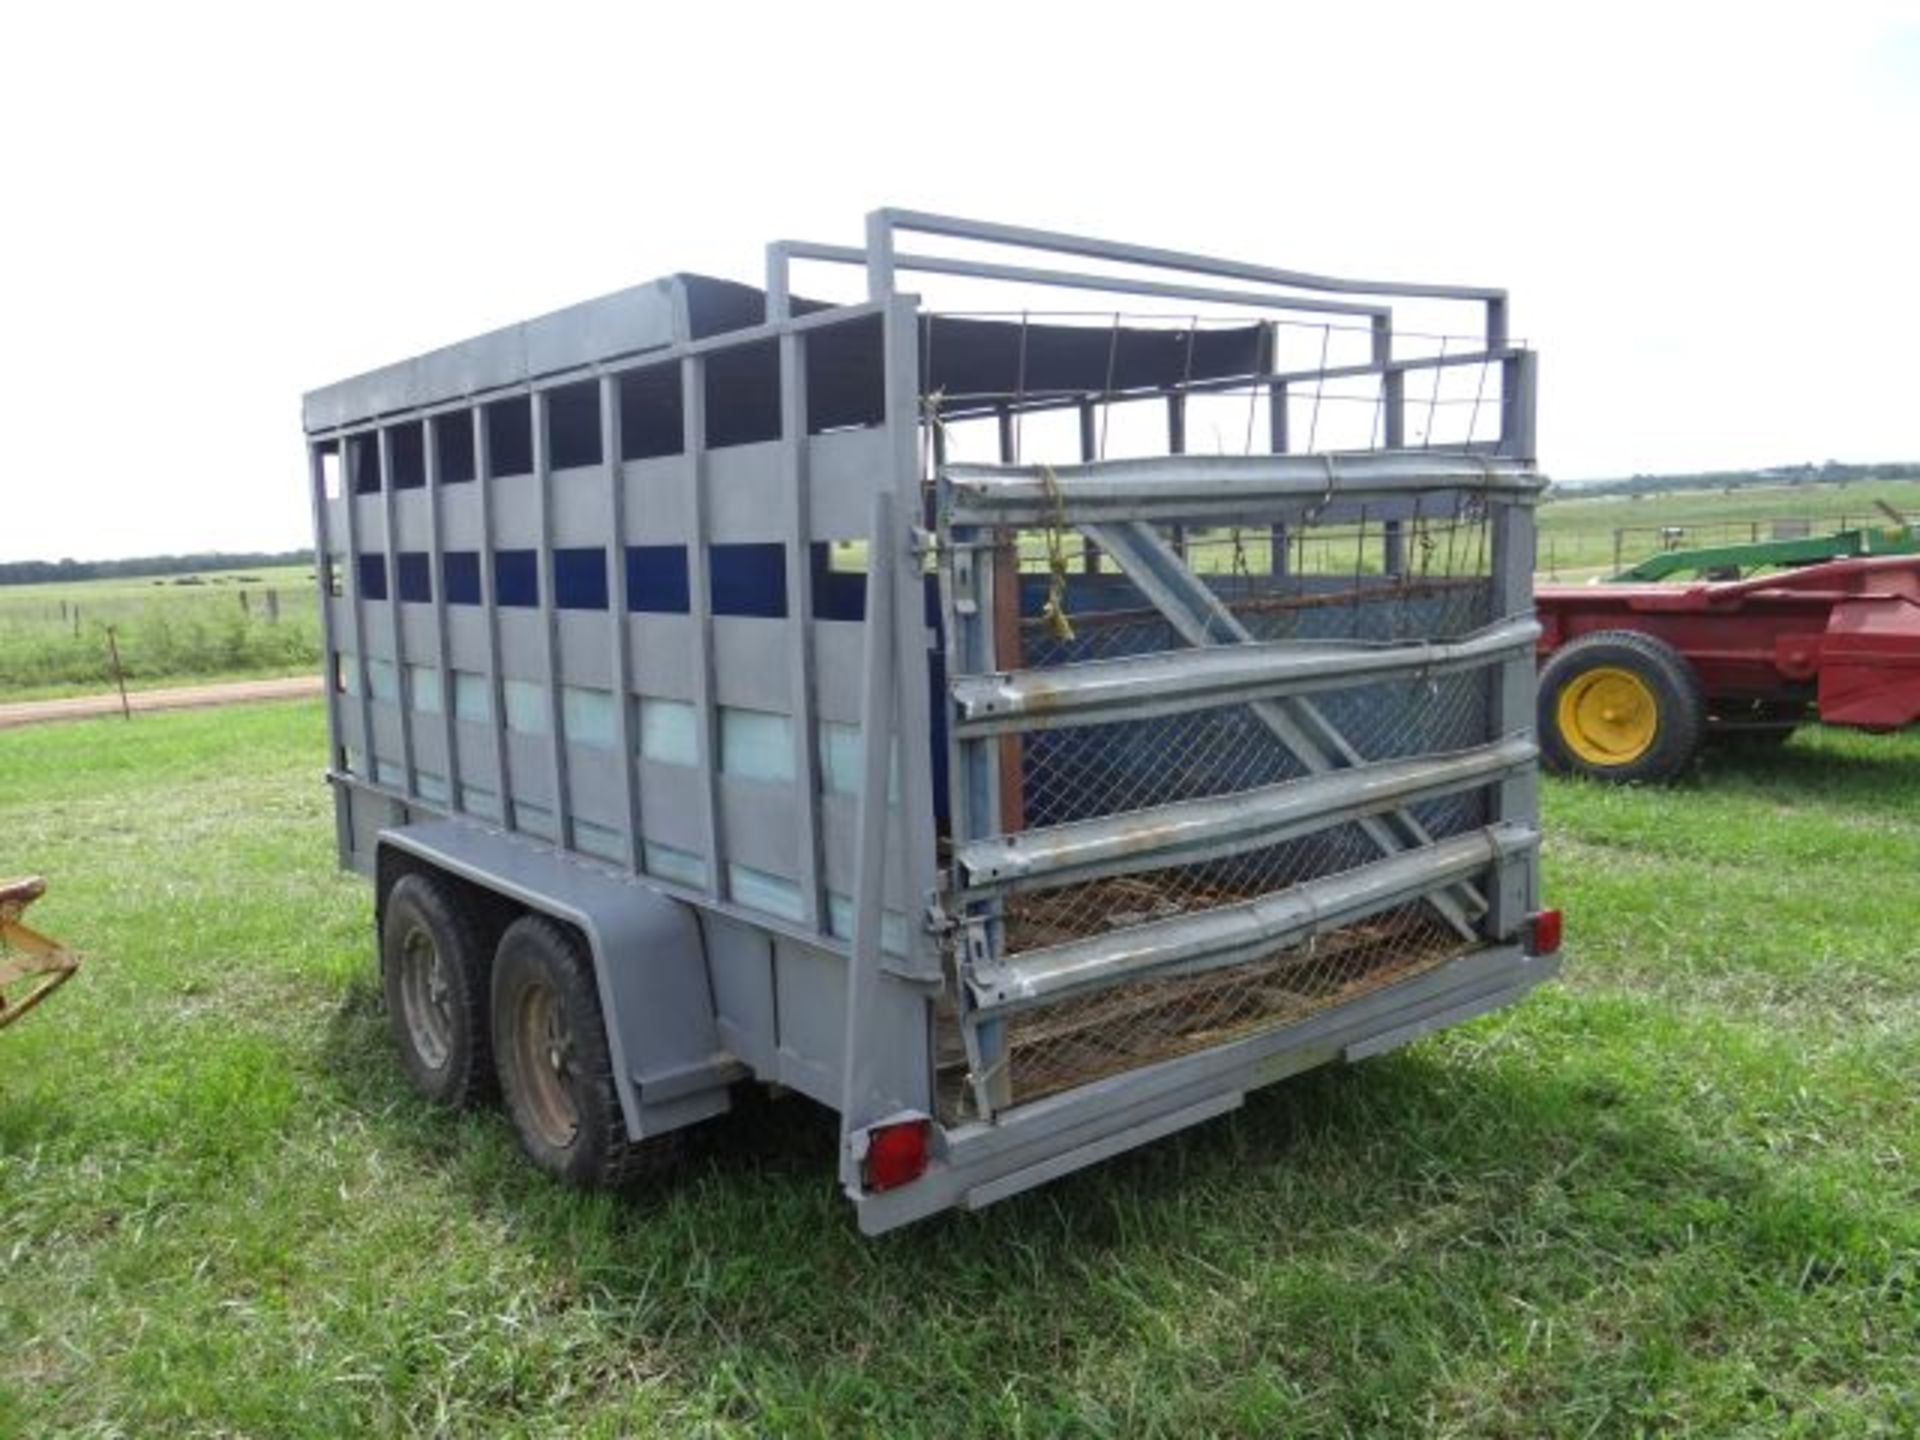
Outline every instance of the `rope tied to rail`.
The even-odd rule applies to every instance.
[[[1075,640],[1075,632],[1066,611],[1068,564],[1063,538],[1066,522],[1063,494],[1053,467],[1043,462],[1038,467],[1042,484],[1053,506],[1053,518],[1046,530],[1047,557],[1050,575],[1048,593],[1041,617],[1049,626],[1056,640],[1065,643]]]
[[[1320,456],[1326,473],[1326,482],[1321,498],[1309,508],[1306,517],[1306,524],[1313,525],[1330,505],[1338,487],[1338,472],[1336,459],[1331,452],[1325,452]]]
[[[948,436],[947,426],[941,411],[945,396],[942,386],[923,395],[921,401],[923,415],[924,457],[923,475],[935,477],[945,453]]]

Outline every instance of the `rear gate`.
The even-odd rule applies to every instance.
[[[1090,1081],[1282,1028],[1514,935],[1534,886],[1531,708],[1512,693],[1529,676],[1537,630],[1517,588],[1497,576],[1521,561],[1502,554],[1540,483],[1528,465],[1477,456],[1384,454],[1351,457],[1183,457],[1064,466],[946,466],[940,474],[938,547],[946,650],[954,1003],[943,1038],[942,1119],[981,1119]]]

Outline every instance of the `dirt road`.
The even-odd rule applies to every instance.
[[[314,675],[177,687],[128,692],[130,708],[137,712],[216,706],[255,701],[302,697],[321,694],[321,677]],[[37,701],[0,703],[0,729],[30,724],[118,714],[122,705],[117,692]]]

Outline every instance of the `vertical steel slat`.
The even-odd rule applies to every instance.
[[[1289,424],[1289,390],[1285,380],[1273,379],[1268,382],[1269,415],[1268,447],[1271,454],[1287,454],[1290,445]],[[1269,573],[1276,578],[1285,576],[1289,570],[1289,544],[1288,527],[1283,523],[1271,525],[1269,536]],[[1278,366],[1278,325],[1268,321],[1268,351],[1272,368]]]
[[[718,793],[719,758],[715,690],[707,495],[705,359],[699,354],[684,356],[681,362],[687,512],[689,519],[688,558],[689,614],[695,650],[692,660],[701,782],[701,807],[709,893],[719,899],[724,893]]]
[[[309,466],[315,526],[316,568],[319,584],[321,630],[326,661],[325,690],[330,749],[329,769],[339,765],[343,741],[335,679],[339,650],[332,604],[332,565],[323,456],[318,446],[309,443]],[[342,446],[339,473],[345,477],[344,450]],[[344,572],[341,577],[342,596],[348,594]]]
[[[948,677],[992,669],[996,634],[1008,607],[997,604],[1013,566],[997,563],[1013,548],[995,543],[992,531],[967,528],[942,531],[939,587]],[[895,728],[903,791],[902,823],[907,836],[931,835],[932,758],[916,737],[931,733],[925,681],[926,656],[918,558],[908,553],[894,587],[898,640],[897,689],[901,710]],[[887,414],[899,500],[912,508],[892,523],[896,536],[904,519],[923,517],[913,419],[919,382],[913,338],[918,320],[910,305],[895,303],[886,312]],[[956,840],[1002,833],[1007,788],[1002,782],[1002,748],[996,740],[949,742],[949,826]],[[964,983],[950,987],[969,1064],[976,1108],[985,1117],[1011,1101],[1010,1078],[999,1065],[1005,1027],[995,1019],[976,1025],[968,1015],[969,995]],[[987,955],[999,950],[998,904],[989,903],[958,917],[960,958],[964,964],[979,926]],[[910,922],[909,937],[918,946],[911,963],[941,974],[939,957],[926,956],[924,926]],[[909,862],[907,885],[931,898],[936,880],[935,868]],[[999,415],[998,435],[1003,463],[1014,454],[1015,436],[1008,414]],[[936,424],[933,435],[937,485],[944,486],[945,437]],[[876,507],[875,556],[884,542],[885,511]],[[856,1046],[871,1040],[848,1029],[849,1066]],[[879,225],[869,219],[870,255]],[[870,592],[869,625],[878,614]],[[1012,784],[1014,802],[1019,801],[1017,769]],[[875,762],[869,739],[868,762]]]
[[[553,474],[550,460],[549,401],[546,390],[533,390],[530,397],[534,482],[537,488],[538,601],[543,642],[543,660],[550,728],[550,765],[553,794],[553,842],[558,848],[573,848],[559,649],[555,567],[552,542]]]
[[[877,302],[892,300],[895,290],[895,251],[893,222],[885,212],[875,211],[867,215],[865,235],[866,269],[870,300]]]
[[[1535,399],[1537,383],[1537,356],[1529,351],[1506,356],[1501,362],[1500,436],[1496,449],[1500,455],[1531,461],[1535,459]]]
[[[392,647],[391,661],[401,736],[403,787],[410,802],[418,800],[412,742],[411,712],[407,681],[406,649],[397,563],[395,491],[393,476],[391,427],[382,426],[376,431],[381,471],[385,566],[387,571],[389,629]],[[378,765],[375,761],[375,778],[378,783]]]
[[[1185,454],[1187,449],[1185,396],[1178,392],[1169,392],[1167,396],[1167,420],[1168,454],[1173,455]],[[1168,534],[1175,553],[1184,559],[1187,552],[1186,525],[1175,523],[1168,526]]]
[[[989,673],[995,669],[999,547],[982,543],[990,532],[969,528],[946,534],[952,600],[946,605],[948,678]],[[992,737],[951,742],[950,831],[956,843],[1004,834],[1008,828],[1003,811],[1009,788],[1005,771],[1009,751]],[[985,1117],[1011,1101],[1010,1075],[998,1063],[1003,1052],[1004,1028],[1000,1021],[973,1022],[968,1015],[970,994],[964,982],[955,984],[954,993],[970,1067],[976,1108]],[[966,959],[1000,954],[1004,943],[1001,907],[998,901],[983,903],[956,917],[964,926],[958,940]],[[1014,749],[1012,788],[1018,797],[1018,749]]]
[[[366,629],[361,573],[357,507],[357,479],[354,447],[350,436],[343,435],[340,442],[343,497],[347,522],[346,593],[350,598],[349,610],[352,626],[358,697],[362,726],[362,765],[368,772],[358,777],[369,784],[376,783],[373,768],[375,764],[374,728],[370,692],[370,669],[365,645]]]
[[[460,799],[460,772],[454,712],[454,669],[451,658],[444,576],[443,513],[444,496],[442,471],[435,418],[430,416],[421,418],[424,471],[429,513],[428,559],[430,596],[433,609],[440,691],[441,725],[445,753],[443,782],[446,787],[446,808],[456,813],[465,811]]]
[[[608,601],[613,685],[615,700],[615,739],[620,756],[625,824],[625,844],[629,869],[637,873],[641,869],[642,855],[639,769],[633,728],[634,708],[628,628],[628,569],[624,469],[624,421],[620,411],[618,376],[604,373],[599,380],[602,460],[609,491],[611,542]]]
[[[1535,511],[1529,503],[1498,502],[1491,515],[1492,618],[1529,614],[1533,607],[1532,580],[1536,559]],[[1537,357],[1524,351],[1502,362],[1502,387],[1500,453],[1530,461],[1535,458],[1534,403]],[[1493,670],[1488,678],[1490,727],[1494,737],[1530,732],[1535,723],[1537,677],[1532,657],[1524,657]],[[1489,932],[1497,936],[1511,935],[1538,904],[1538,860],[1528,860],[1505,871],[1490,888]],[[1494,788],[1495,819],[1533,823],[1538,807],[1538,772],[1531,768]],[[1489,306],[1489,325],[1506,325],[1503,303]]]
[[[481,541],[480,570],[481,597],[487,621],[486,677],[489,715],[496,762],[495,783],[499,808],[499,823],[508,830],[516,829],[507,745],[498,602],[495,568],[496,547],[493,514],[493,466],[486,407],[477,404],[471,412],[474,429],[476,483],[479,487]]]
[[[931,953],[924,918],[938,879],[932,799],[931,730],[928,687],[930,634],[925,617],[924,559],[908,541],[927,518],[919,471],[919,373],[917,309],[912,297],[895,297],[889,301],[884,326],[886,419],[895,487],[893,530],[897,549],[894,594],[900,788],[900,827],[907,913],[908,968],[916,975],[936,981],[942,972]]]
[[[1406,372],[1389,364],[1382,370],[1382,440],[1384,450],[1400,450],[1406,447],[1405,427],[1406,407],[1405,388]],[[1396,518],[1383,521],[1383,575],[1398,576],[1405,572],[1402,522]],[[1381,360],[1391,360],[1392,333],[1390,328],[1376,331]]]
[[[1383,409],[1382,448],[1392,450],[1405,449],[1405,371],[1391,367],[1382,373],[1382,401]]]
[[[1090,399],[1082,399],[1078,406],[1079,452],[1082,463],[1090,463],[1098,458],[1098,442],[1095,405]],[[1095,543],[1082,537],[1082,573],[1095,574],[1099,569],[1099,549]]]
[[[992,593],[991,552],[985,543],[988,532],[969,527],[954,529],[941,522],[939,588],[947,677],[984,671],[990,621],[987,598]],[[957,841],[998,833],[999,786],[993,772],[998,748],[978,741],[955,742],[949,730],[948,798],[950,835]],[[970,991],[957,980],[950,989],[971,1073],[976,1107],[983,1116],[992,1113],[992,1098],[985,1077],[991,1057],[997,1057],[1001,1031],[992,1024],[977,1028],[968,1015]],[[986,904],[953,916],[963,927],[957,938],[956,968],[967,961],[975,925],[986,927],[985,953],[998,954],[996,905]],[[936,515],[950,515],[942,433],[934,428]],[[881,545],[880,513],[876,510],[875,554]]]
[[[816,773],[818,724],[814,685],[813,584],[810,541],[810,473],[808,461],[808,380],[804,337],[790,329],[780,336],[781,402],[781,477],[788,560],[786,573],[789,644],[789,700],[797,791],[798,855],[797,878],[806,922],[819,932],[827,928],[821,881],[820,796]]]
[[[1405,370],[1389,367],[1382,375],[1384,449],[1401,450],[1406,446],[1405,425],[1406,406],[1405,391]],[[1397,517],[1383,520],[1383,574],[1397,577],[1405,572],[1403,524]]]
[[[994,551],[985,572],[990,585],[986,597],[992,622],[989,639],[991,668],[1010,670],[1023,669],[1024,659],[1020,629],[1019,530],[1008,525],[995,531]],[[999,755],[997,767],[999,791],[995,817],[1003,832],[1024,828],[1024,798],[1021,786],[1021,740],[1011,734],[997,741]],[[999,430],[999,457],[1002,465],[1018,464],[1017,434],[1005,409],[1001,412]]]
[[[859,1175],[849,1141],[853,1135],[882,1116],[870,1112],[878,1087],[878,1049],[883,1043],[878,1024],[884,925],[884,901],[891,759],[900,732],[894,634],[897,618],[891,605],[868,603],[862,639],[862,687],[861,702],[862,779],[855,840],[854,915],[847,975],[842,1074],[840,1171],[843,1184],[856,1184]],[[891,588],[896,567],[889,536],[894,532],[891,495],[883,490],[875,494],[870,508],[868,577],[872,596]]]

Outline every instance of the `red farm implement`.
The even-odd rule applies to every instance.
[[[1798,725],[1810,721],[1883,732],[1920,720],[1920,554],[1837,560],[1738,580],[1669,584],[1618,583],[1538,586],[1534,595],[1540,626],[1539,726],[1543,759],[1553,769],[1619,780],[1665,780],[1685,769],[1705,739],[1719,737],[1762,743],[1783,739]]]

